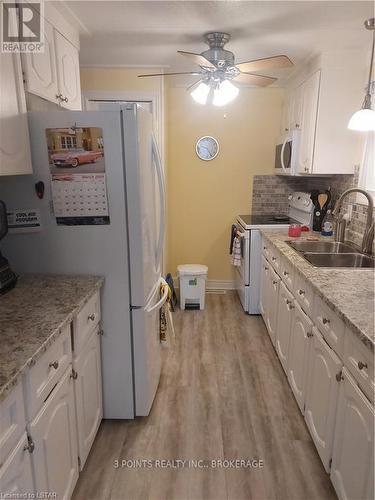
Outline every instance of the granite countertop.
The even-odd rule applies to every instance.
[[[0,374],[0,402],[18,382],[21,376],[27,368],[33,365],[36,361],[57,338],[64,329],[85,304],[102,285],[104,280],[99,276],[79,275],[26,274],[20,277],[15,288],[0,297],[0,357],[1,361]]]
[[[261,231],[264,237],[279,250],[281,254],[287,258],[312,286],[314,290],[342,319],[370,350],[374,352],[375,337],[374,326],[374,282],[375,274],[373,269],[324,268],[314,267],[285,242],[291,240],[297,240],[281,232]],[[315,236],[326,241],[333,238],[324,237],[309,233],[301,238]]]

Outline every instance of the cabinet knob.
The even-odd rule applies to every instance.
[[[276,261],[276,257],[273,256],[272,259],[272,261]]]
[[[96,316],[95,317],[95,313],[93,313],[88,316],[88,320],[94,321]]]
[[[297,129],[300,128],[300,124],[296,123],[295,126]]]
[[[104,334],[104,333],[103,329],[98,329],[97,334],[101,336],[105,335]]]
[[[61,101],[67,103],[68,102],[68,98],[66,97],[64,97],[60,100],[63,100]]]
[[[367,363],[364,363],[360,361],[358,361],[358,366],[359,370],[362,370],[364,368],[368,368],[368,367]]]
[[[304,294],[305,296],[305,291],[301,289],[298,290],[299,295],[303,296]]]
[[[286,271],[284,271],[283,274],[285,277],[289,275],[290,274]]]
[[[288,305],[292,304],[292,301],[288,299],[286,299],[286,304]]]
[[[291,310],[295,308],[295,306],[291,304],[288,305],[288,310]]]
[[[267,250],[267,247],[265,246],[264,245],[263,250]]]
[[[70,379],[71,378],[74,380],[76,380],[78,376],[77,370],[76,372],[73,368],[72,371],[70,375]]]
[[[326,318],[322,318],[322,323],[325,325],[330,323],[330,320]]]
[[[270,269],[266,266],[264,268],[264,270],[268,271],[266,270]]]
[[[287,131],[285,132],[289,131],[289,128],[284,128],[284,131]]]
[[[49,364],[49,368],[50,366],[52,369],[52,367],[57,370],[59,365],[58,361],[53,361],[55,362],[50,362]]]
[[[272,282],[275,286],[278,282],[277,280],[273,280]]]
[[[33,453],[34,449],[35,449],[35,445],[31,437],[29,436],[27,436],[28,443],[24,446],[23,451],[29,451],[29,453]]]
[[[308,339],[309,338],[313,337],[313,333],[312,332],[308,332],[307,335]]]
[[[56,99],[61,100],[63,100],[63,97],[61,93],[60,94],[56,94]]]

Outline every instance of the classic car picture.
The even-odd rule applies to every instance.
[[[88,127],[86,128],[76,127],[64,128],[47,129],[46,133],[49,161],[51,173],[65,173],[74,171],[76,173],[102,173],[105,171],[104,160],[104,150],[102,129],[97,127]]]

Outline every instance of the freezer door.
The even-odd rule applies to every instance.
[[[165,287],[165,293],[160,298],[160,284],[166,282],[161,278],[158,283],[157,288],[145,308],[132,310],[133,334],[133,350],[134,370],[135,392],[135,412],[137,416],[147,416],[150,412],[159,383],[161,368],[160,320],[160,309],[166,300],[169,288]]]
[[[136,306],[144,306],[154,294],[161,272],[161,260],[164,237],[165,203],[164,178],[159,155],[152,131],[152,115],[148,112],[135,104],[131,104],[122,112],[123,118],[125,169],[127,196],[131,285],[131,305]]]

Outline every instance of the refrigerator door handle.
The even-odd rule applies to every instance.
[[[156,256],[156,262],[161,266],[161,257],[163,249],[164,238],[165,232],[165,199],[166,197],[164,179],[164,175],[162,167],[160,155],[154,135],[152,133],[152,149],[155,160],[156,170],[158,178],[159,189],[160,199],[160,229],[157,243]]]
[[[149,313],[153,311],[161,308],[166,301],[168,297],[169,289],[169,287],[165,280],[161,277],[159,283],[159,285],[164,285],[164,287],[163,294],[161,298],[157,303],[150,307],[146,305],[145,308],[145,312]]]

